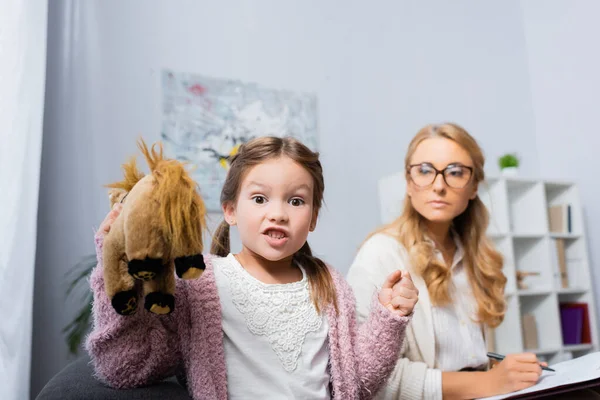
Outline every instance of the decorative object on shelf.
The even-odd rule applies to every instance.
[[[514,176],[518,175],[519,160],[516,154],[512,153],[508,153],[500,157],[498,161],[499,165],[502,175],[507,176]]]
[[[533,314],[524,314],[522,317],[522,329],[523,345],[525,349],[533,350],[539,348],[538,341],[538,333],[536,319]]]
[[[519,290],[523,290],[528,289],[528,286],[523,282],[526,277],[529,276],[538,276],[541,274],[538,272],[518,271],[516,272],[517,286]]]
[[[573,233],[572,224],[572,209],[571,205],[567,203],[548,206],[549,231],[553,233]]]
[[[554,246],[555,258],[555,262],[558,267],[558,271],[560,276],[561,287],[565,289],[569,287],[569,283],[567,265],[565,249],[565,240],[560,238],[552,239]]]

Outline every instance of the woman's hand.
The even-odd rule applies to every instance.
[[[120,203],[116,203],[111,210],[107,215],[104,220],[101,224],[97,232],[102,235],[106,235],[110,230],[112,224],[115,220],[120,214],[123,205]]]
[[[408,271],[402,271],[398,270],[389,275],[382,287],[379,294],[379,302],[391,312],[400,316],[406,316],[411,314],[418,300],[418,290],[415,286]]]
[[[509,354],[500,362],[487,372],[490,385],[494,387],[494,395],[505,394],[531,387],[537,383],[542,373],[541,365],[546,366],[548,364],[539,362],[535,354],[531,353],[521,353],[519,354]]]

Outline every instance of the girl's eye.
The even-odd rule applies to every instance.
[[[289,202],[291,205],[296,207],[305,204],[304,200],[303,200],[299,198],[292,198]]]
[[[251,199],[257,204],[264,204],[266,201],[266,199],[262,196],[255,196]]]

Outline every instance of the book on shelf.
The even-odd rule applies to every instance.
[[[591,344],[591,333],[588,307],[587,303],[566,302],[564,303],[560,303],[560,312],[562,336],[564,345]]]
[[[569,288],[569,279],[568,275],[566,254],[565,249],[565,240],[558,238],[556,239],[551,239],[554,246],[552,254],[554,263],[557,267],[558,272],[560,277],[561,287],[564,288]]]
[[[536,320],[534,314],[524,314],[522,317],[522,333],[524,348],[529,349],[534,349],[538,348],[538,334]]]
[[[562,329],[563,345],[570,345],[581,344],[583,323],[583,309],[572,307],[564,307],[561,305],[560,309],[561,327]]]
[[[572,208],[570,204],[566,203],[562,204],[553,205],[548,208],[549,228],[550,232],[555,233],[572,233]]]

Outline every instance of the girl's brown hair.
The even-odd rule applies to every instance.
[[[503,257],[494,247],[486,232],[489,221],[489,213],[479,197],[475,197],[468,205],[466,210],[454,219],[453,226],[464,247],[464,257],[463,261],[478,307],[478,320],[491,327],[497,327],[503,320],[506,308],[504,294],[506,279],[502,271]],[[413,269],[421,275],[427,287],[433,305],[444,305],[450,303],[449,285],[451,281],[451,269],[435,257],[433,244],[426,240],[424,218],[413,206],[409,197],[405,196],[402,214],[394,221],[373,233],[384,232],[392,235],[408,250]],[[437,125],[429,125],[420,130],[410,143],[405,159],[406,176],[407,182],[410,178],[408,171],[412,156],[420,143],[426,139],[439,137],[452,140],[468,152],[474,164],[473,180],[469,185],[476,185],[484,180],[484,156],[481,149],[473,137],[461,127],[452,123]]]
[[[314,184],[312,199],[315,219],[322,205],[324,189],[324,181],[321,164],[319,160],[319,153],[312,151],[299,141],[291,137],[276,137],[268,136],[253,139],[241,145],[238,151],[230,160],[230,168],[221,192],[220,201],[221,205],[236,203],[243,179],[252,167],[271,159],[282,157],[287,157],[304,167],[311,174]],[[333,279],[329,270],[323,261],[313,255],[308,242],[303,245],[294,255],[292,259],[305,268],[311,289],[311,298],[318,312],[324,309],[327,305],[332,304],[337,312],[337,304]],[[229,224],[224,220],[216,230],[212,240],[211,253],[223,257],[230,252]]]

